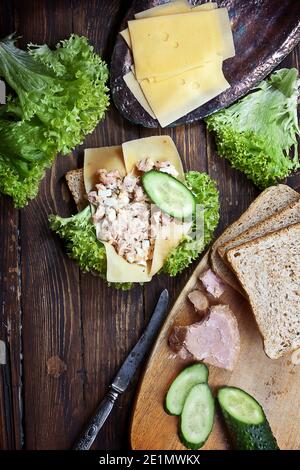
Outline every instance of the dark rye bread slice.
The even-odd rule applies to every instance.
[[[265,353],[274,360],[287,353],[292,351],[300,346],[300,222],[268,234],[241,245],[228,251],[227,259],[246,293],[253,311],[258,327],[263,337]]]
[[[84,174],[82,168],[67,172],[65,176],[67,184],[77,206],[78,211],[82,211],[87,204],[86,194],[84,184]]]
[[[289,205],[271,217],[259,223],[253,227],[247,230],[237,237],[234,238],[218,248],[218,253],[226,263],[226,254],[229,250],[254,239],[288,226],[300,222],[300,199],[295,202]]]
[[[230,240],[236,237],[246,230],[273,215],[288,205],[299,199],[299,194],[291,188],[281,184],[276,186],[272,186],[263,191],[253,202],[240,218],[228,227],[216,241],[213,245],[211,250],[210,259],[213,270],[220,278],[232,287],[243,294],[243,290],[237,281],[235,276],[220,256],[218,252],[218,248]]]

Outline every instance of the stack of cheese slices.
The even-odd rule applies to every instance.
[[[300,344],[300,194],[284,184],[268,188],[253,202],[244,214],[225,231],[212,247],[211,256],[211,263],[215,273],[230,285],[248,297],[258,326],[263,337],[265,353],[271,358],[275,359],[298,348]]]
[[[222,69],[223,61],[235,55],[232,33],[227,8],[218,8],[216,3],[209,2],[193,8],[186,0],[175,0],[136,14],[134,20],[128,22],[128,28],[120,33],[132,52],[134,63],[130,72],[124,76],[125,83],[143,108],[164,127],[168,125],[212,99],[230,87],[224,76]]]

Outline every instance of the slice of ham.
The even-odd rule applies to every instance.
[[[207,292],[217,299],[222,296],[226,288],[225,284],[222,281],[211,269],[209,269],[203,273],[199,278]]]
[[[225,305],[217,305],[211,307],[209,315],[202,322],[198,322],[189,326],[175,326],[169,340],[170,347],[175,352],[183,359],[188,358],[206,362],[211,365],[225,369],[232,370],[239,354],[240,346],[240,339],[237,321],[229,306]]]
[[[196,289],[188,294],[189,299],[193,305],[196,311],[202,315],[206,314],[207,311],[209,307],[209,302],[205,294],[199,290]]]

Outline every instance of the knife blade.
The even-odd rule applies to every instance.
[[[169,298],[167,288],[161,293],[151,318],[146,329],[132,350],[119,370],[110,386],[109,390],[102,401],[82,434],[73,447],[74,450],[88,450],[91,446],[100,430],[108,417],[117,399],[128,387],[137,369],[151,346],[166,315]]]

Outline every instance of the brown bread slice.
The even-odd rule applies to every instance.
[[[235,276],[220,256],[218,252],[218,248],[225,243],[239,235],[246,230],[260,222],[271,216],[299,198],[299,194],[294,190],[286,185],[281,184],[276,186],[272,186],[268,188],[259,195],[237,221],[230,225],[215,242],[212,247],[210,257],[211,264],[214,271],[220,278],[235,289],[243,294],[243,290],[237,281]]]
[[[292,351],[300,346],[300,222],[255,239],[228,251],[227,259],[240,282],[248,297],[260,331],[263,337],[265,353],[272,359],[278,358],[284,354]]]
[[[300,222],[300,199],[295,202],[289,205],[271,217],[259,223],[253,227],[247,230],[237,237],[234,238],[218,248],[218,253],[226,263],[226,254],[228,250],[259,237],[288,226]]]
[[[85,192],[84,181],[83,168],[67,172],[65,176],[67,184],[77,206],[78,211],[81,211],[87,204],[86,194]]]

